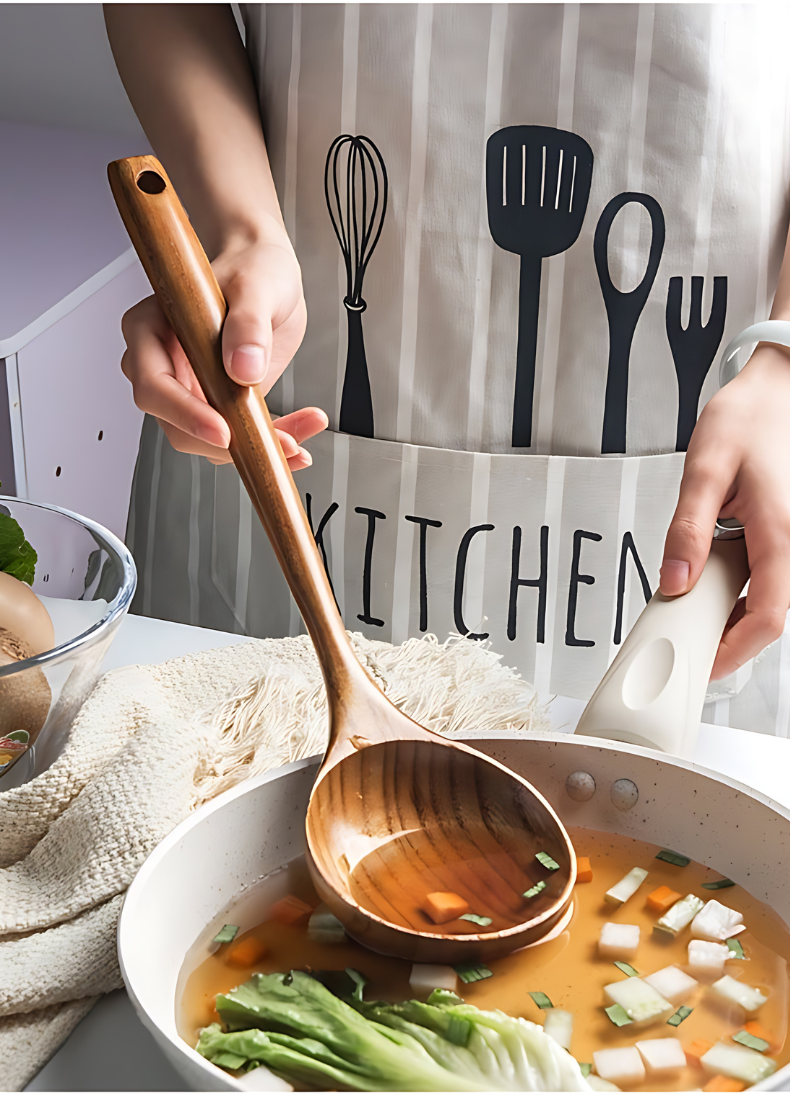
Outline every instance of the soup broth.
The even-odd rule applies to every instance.
[[[756,1016],[774,1040],[767,1053],[781,1067],[790,1061],[787,1039],[790,999],[787,964],[790,957],[790,932],[774,912],[736,885],[721,891],[703,890],[701,884],[719,879],[719,873],[693,862],[683,868],[655,858],[659,847],[631,838],[572,827],[569,833],[577,855],[591,858],[593,882],[576,884],[571,922],[558,938],[526,948],[487,964],[494,976],[465,986],[459,979],[457,991],[468,1003],[483,1009],[499,1009],[542,1025],[545,1015],[528,993],[544,992],[555,1007],[569,1010],[575,1018],[570,1052],[581,1063],[593,1063],[593,1051],[628,1046],[641,1039],[677,1038],[685,1048],[699,1038],[712,1044],[731,1037],[744,1027],[744,1011],[715,997],[702,981],[682,1003],[694,1009],[678,1027],[668,1026],[665,1017],[650,1023],[616,1027],[606,1014],[603,987],[626,977],[610,960],[599,957],[597,942],[604,922],[640,926],[640,942],[635,956],[626,961],[644,976],[671,965],[686,968],[690,935],[688,927],[673,937],[652,932],[659,914],[646,905],[646,896],[664,884],[683,896],[693,893],[706,900],[714,898],[743,914],[746,930],[738,936],[746,958],[727,961],[723,972],[758,989],[769,998]],[[320,945],[309,939],[306,926],[285,925],[269,916],[273,904],[290,893],[315,906],[318,902],[302,857],[249,890],[209,927],[187,955],[179,983],[177,1013],[178,1032],[192,1046],[196,1046],[200,1029],[219,1019],[214,1007],[214,998],[247,980],[255,973],[354,968],[369,978],[365,1000],[401,1001],[415,996],[409,985],[411,963],[371,952],[352,941],[337,945]],[[702,1087],[709,1076],[700,1066],[692,1064],[666,1077],[649,1075],[635,1091],[684,1091]],[[233,945],[250,937],[263,957],[248,965],[229,964],[230,946],[212,943],[224,920],[240,927]],[[628,901],[618,907],[605,903],[603,894],[636,865],[649,870],[648,878]],[[460,922],[465,932],[474,931],[469,922]]]

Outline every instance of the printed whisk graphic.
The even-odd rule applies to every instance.
[[[367,306],[362,296],[363,281],[368,264],[380,237],[387,205],[388,185],[386,168],[379,150],[369,138],[362,136],[341,135],[333,141],[328,153],[325,171],[325,192],[330,218],[342,252],[346,271],[346,295],[343,301],[347,312],[348,328],[348,346],[338,429],[350,434],[373,438],[374,428],[372,400],[362,327],[362,314]]]

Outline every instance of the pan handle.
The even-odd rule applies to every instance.
[[[153,155],[116,160],[107,167],[111,188],[122,218],[163,311],[180,342],[210,405],[226,419],[231,433],[230,454],[270,540],[319,655],[331,704],[341,695],[350,679],[371,683],[353,653],[294,481],[284,456],[260,388],[240,386],[228,376],[222,361],[221,336],[227,305],[205,253],[161,164]]]
[[[686,594],[670,599],[657,591],[639,617],[581,716],[575,733],[630,742],[692,760],[707,686],[721,634],[749,575],[745,541],[742,535],[727,539],[735,530],[723,530],[724,537],[714,540],[707,563],[695,586]]]

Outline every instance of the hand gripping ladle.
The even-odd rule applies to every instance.
[[[419,961],[456,963],[490,959],[541,939],[557,926],[568,912],[577,868],[566,831],[547,802],[529,783],[490,758],[423,728],[395,708],[357,660],[337,608],[310,528],[259,388],[238,386],[224,371],[220,338],[227,307],[210,265],[161,164],[152,155],[116,161],[108,166],[109,179],[118,208],[163,311],[181,343],[208,400],[230,425],[230,454],[267,533],[312,638],[325,681],[329,714],[329,744],[312,792],[306,818],[306,857],[317,893],[355,939],[377,951]],[[492,920],[488,927],[460,920],[437,926],[425,915],[425,898],[432,892],[453,892],[466,900],[472,913]]]

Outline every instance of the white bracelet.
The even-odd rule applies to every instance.
[[[746,357],[739,354],[742,348],[755,345],[760,342],[773,343],[790,348],[790,321],[766,320],[750,326],[733,339],[726,348],[721,358],[719,376],[721,388],[736,376],[746,363]]]

